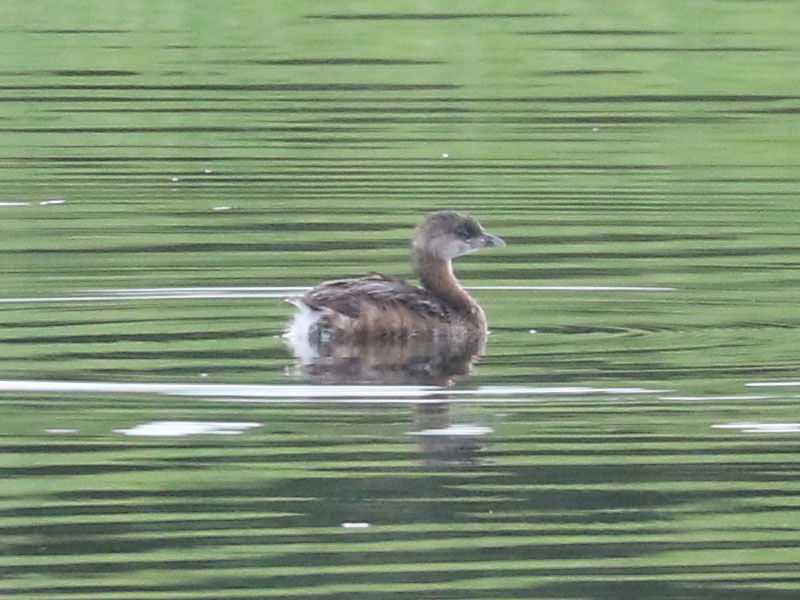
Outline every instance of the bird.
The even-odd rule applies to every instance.
[[[420,282],[419,287],[396,277],[375,273],[353,279],[340,279],[323,282],[299,297],[288,299],[298,308],[285,335],[294,346],[305,346],[318,355],[321,348],[340,343],[347,344],[429,340],[434,342],[472,338],[484,338],[487,332],[487,319],[481,306],[459,283],[453,271],[452,260],[483,248],[506,246],[504,239],[486,232],[478,221],[469,214],[447,210],[434,212],[425,216],[417,226],[411,244],[411,254],[414,271]]]

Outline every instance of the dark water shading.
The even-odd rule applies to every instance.
[[[546,75],[565,76],[596,75],[615,75],[634,74],[641,73],[641,71],[626,69],[607,70],[591,69],[574,69],[572,70],[546,70],[541,72]]]
[[[33,29],[28,32],[32,34],[57,35],[68,34],[70,35],[75,34],[79,35],[92,34],[128,34],[133,32],[133,30],[123,29]]]
[[[796,442],[784,437],[748,441],[728,430],[705,429],[699,423],[760,412],[757,400],[732,412],[728,402],[676,403],[588,396],[567,407],[551,398],[540,404],[452,406],[450,411],[492,424],[492,442],[427,454],[405,431],[442,418],[440,405],[421,406],[414,417],[410,408],[306,404],[292,408],[263,403],[247,411],[263,425],[234,440],[137,438],[117,441],[56,436],[9,447],[16,455],[59,458],[65,466],[15,469],[10,474],[31,480],[70,477],[67,487],[18,499],[18,508],[3,516],[10,560],[5,570],[14,581],[46,572],[64,583],[4,588],[13,597],[121,593],[146,595],[169,591],[191,595],[205,591],[266,590],[301,596],[328,586],[331,594],[379,595],[424,593],[432,585],[442,597],[522,596],[558,588],[565,597],[578,597],[608,588],[624,595],[645,588],[660,597],[723,597],[735,590],[742,597],[775,582],[791,587],[798,581],[791,567],[797,543],[794,529],[784,521],[795,509],[796,486],[786,481],[795,468],[785,460],[797,452]],[[140,415],[154,416],[151,401],[142,398],[123,409],[131,423]],[[142,571],[164,574],[164,582],[135,582]],[[139,486],[140,479],[173,483],[166,489]],[[214,406],[201,411],[183,402],[195,415],[216,418]],[[58,406],[46,397],[32,397],[48,412]],[[161,415],[182,409],[157,401]],[[90,403],[106,404],[114,398],[99,396]],[[643,426],[638,414],[648,413],[650,426]],[[780,588],[766,597],[785,598]]]
[[[69,5],[3,2],[0,68],[0,363],[0,596],[14,600],[253,598],[591,598],[772,599],[797,598],[800,353],[798,349],[798,47],[792,3],[562,3],[555,7],[466,3],[367,7],[353,3],[157,3],[140,0],[115,7],[90,0]],[[380,348],[312,364],[295,358],[282,336],[293,308],[283,300],[322,280],[378,272],[411,278],[407,247],[412,228],[423,214],[436,209],[469,210],[509,247],[457,261],[457,273],[486,309],[492,331],[485,351]]]
[[[71,90],[90,90],[94,91],[117,90],[168,91],[205,91],[209,90],[230,91],[251,91],[255,92],[276,91],[351,91],[382,90],[389,91],[402,90],[449,89],[457,86],[441,84],[404,84],[382,83],[369,84],[363,83],[335,83],[331,84],[315,83],[299,84],[187,84],[165,85],[125,84],[78,84],[23,86],[10,85],[6,86],[0,86],[0,90],[50,90],[54,89]]]
[[[312,59],[297,59],[278,59],[266,60],[251,59],[244,61],[213,61],[222,64],[244,64],[290,66],[387,66],[412,65],[427,65],[442,64],[442,61],[423,61],[407,59],[379,59],[357,58],[334,58]]]
[[[583,29],[565,30],[548,30],[519,32],[526,35],[572,35],[581,36],[590,35],[588,36],[597,35],[621,36],[630,35],[636,36],[657,35],[669,35],[675,32],[670,31],[623,29]]]
[[[785,48],[757,47],[735,46],[685,47],[662,47],[658,46],[650,47],[643,46],[635,47],[629,47],[624,47],[588,48],[574,48],[579,51],[606,52],[674,52],[678,53],[727,52],[737,53],[754,52],[780,52],[788,49]]]
[[[495,18],[506,19],[529,18],[542,18],[564,16],[564,14],[543,12],[539,13],[476,13],[462,12],[446,13],[427,12],[423,13],[373,13],[351,14],[331,14],[307,15],[306,18],[317,19],[348,20],[445,20],[468,19],[490,19]]]

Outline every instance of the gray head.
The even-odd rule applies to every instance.
[[[455,258],[486,247],[502,247],[506,245],[502,238],[486,233],[478,221],[468,214],[452,211],[439,211],[427,215],[417,227],[412,244],[412,248],[415,254],[427,254],[446,260],[451,260]]]

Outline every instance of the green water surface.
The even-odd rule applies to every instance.
[[[327,2],[5,1],[0,6],[0,496],[0,597],[16,600],[255,598],[440,599],[794,599],[800,592],[798,344],[800,83],[797,3],[788,1]],[[411,277],[407,241],[423,214],[436,209],[468,210],[509,245],[460,259],[456,271],[486,310],[492,331],[486,357],[450,386],[346,389],[301,376],[281,335],[292,312],[282,290],[375,271]],[[182,422],[184,434],[141,434],[141,425]]]

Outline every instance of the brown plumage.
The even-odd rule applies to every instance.
[[[291,338],[305,337],[312,346],[341,341],[396,340],[421,336],[446,339],[453,336],[484,335],[487,325],[483,310],[458,282],[452,270],[452,259],[481,248],[504,246],[503,240],[485,232],[479,223],[469,215],[452,211],[429,213],[417,227],[412,243],[412,255],[415,272],[420,280],[422,288],[386,275],[374,274],[358,279],[344,279],[325,282],[293,301],[300,310],[287,334]]]

